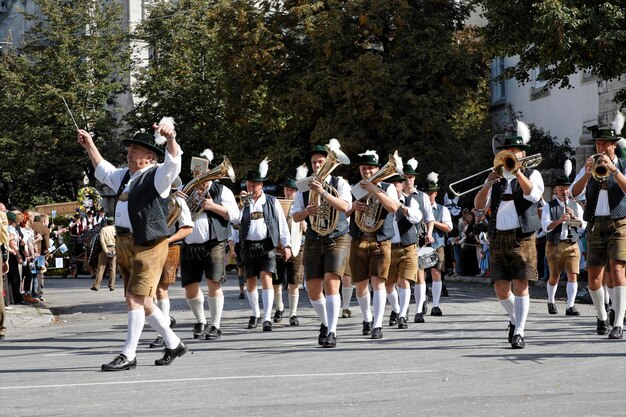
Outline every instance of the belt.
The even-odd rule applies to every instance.
[[[503,194],[501,198],[501,201],[513,201],[514,199],[514,198],[513,194]]]
[[[132,233],[129,228],[115,226],[116,234],[119,235],[127,235]]]
[[[264,218],[264,213],[262,212],[255,212],[251,213],[251,218],[252,220],[256,220]]]

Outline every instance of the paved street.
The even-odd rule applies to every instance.
[[[100,365],[111,360],[119,352],[125,337],[126,313],[122,290],[90,292],[91,279],[47,279],[45,291],[47,309],[18,305],[10,313],[9,335],[0,345],[0,396],[3,404],[0,415],[23,415],[68,416],[72,415],[199,416],[315,416],[467,415],[476,416],[599,415],[626,415],[623,388],[626,382],[625,341],[611,341],[595,334],[595,318],[590,305],[578,305],[582,317],[564,317],[564,300],[558,300],[559,316],[548,316],[544,299],[533,298],[526,333],[527,349],[514,351],[506,341],[506,319],[489,286],[483,283],[449,282],[450,297],[442,299],[443,317],[426,317],[427,324],[410,324],[406,331],[384,326],[384,339],[376,342],[361,335],[361,320],[355,297],[352,302],[353,318],[339,320],[337,349],[322,349],[316,344],[319,324],[303,290],[301,294],[300,327],[289,327],[285,319],[272,333],[245,329],[249,313],[247,301],[237,299],[236,277],[230,276],[227,284],[222,340],[204,341],[191,339],[192,317],[179,286],[171,288],[172,314],[179,321],[175,329],[192,351],[167,367],[153,366],[161,352],[147,347],[156,335],[147,325],[138,349],[138,367],[132,371],[101,373]],[[545,288],[533,288],[533,292],[543,296]]]

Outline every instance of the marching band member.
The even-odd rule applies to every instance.
[[[274,295],[272,284],[272,274],[276,273],[276,247],[281,243],[284,253],[284,258],[287,262],[291,256],[291,249],[290,234],[284,213],[275,197],[263,193],[263,184],[266,179],[268,167],[268,162],[267,158],[260,163],[258,170],[249,170],[246,177],[246,184],[248,195],[248,200],[241,212],[239,222],[239,235],[246,279],[247,295],[252,312],[248,325],[249,329],[256,328],[260,319],[260,313],[257,288],[257,276],[261,278],[264,311],[263,324],[263,331],[272,331],[271,315]]]
[[[180,262],[180,249],[183,243],[183,239],[192,232],[193,222],[189,209],[184,199],[177,195],[179,187],[183,184],[178,176],[171,186],[171,190],[170,199],[175,199],[180,208],[180,212],[173,225],[171,231],[172,235],[168,238],[168,255],[162,271],[161,276],[156,292],[156,304],[162,311],[165,316],[170,318],[170,328],[175,325],[176,321],[170,314],[169,286],[176,282],[177,272]],[[150,348],[155,348],[164,347],[165,343],[162,336],[158,335],[156,339],[150,344]]]
[[[617,143],[624,123],[624,116],[619,112],[611,128],[599,129],[595,142],[597,154],[587,159],[585,165],[577,175],[571,188],[572,194],[576,199],[585,191],[586,202],[583,217],[588,223],[586,238],[588,247],[587,254],[588,286],[597,314],[597,334],[602,335],[609,334],[609,339],[620,339],[624,336],[622,330],[626,300],[626,279],[625,275],[626,255],[626,178],[626,162],[616,156]],[[608,262],[610,270],[610,278],[613,284],[612,302],[615,313],[615,326],[609,333],[602,281],[603,273]]]
[[[337,343],[336,330],[341,304],[339,293],[341,278],[344,274],[349,252],[350,239],[348,235],[349,228],[346,213],[350,209],[352,200],[349,184],[342,178],[330,175],[330,172],[337,166],[332,164],[332,157],[336,157],[343,164],[350,163],[340,150],[338,141],[332,139],[328,146],[317,145],[306,154],[315,175],[308,185],[309,191],[297,192],[293,207],[293,218],[295,222],[306,221],[306,226],[303,261],[309,299],[321,322],[317,343],[325,348],[335,348]],[[329,216],[334,212],[338,216],[332,220]],[[334,154],[329,156],[329,151]]]
[[[497,298],[510,317],[508,337],[513,349],[521,349],[525,347],[524,330],[529,308],[529,281],[537,281],[535,233],[541,226],[536,207],[536,203],[541,199],[544,189],[543,179],[537,170],[529,169],[519,169],[509,174],[504,173],[504,177],[494,170],[489,175],[486,182],[475,197],[474,206],[481,211],[491,206],[492,215],[489,227],[491,258],[491,278]],[[505,143],[497,149],[510,151],[518,158],[524,157],[531,134],[528,126],[518,121],[518,136],[506,138]]]
[[[221,320],[224,304],[224,297],[222,286],[225,276],[224,256],[226,247],[226,242],[229,236],[229,222],[237,222],[240,213],[234,196],[231,190],[215,180],[209,180],[199,184],[186,198],[197,202],[200,213],[194,221],[192,231],[184,240],[181,259],[181,278],[187,302],[196,319],[196,323],[193,329],[193,337],[208,340],[220,339],[222,334],[221,327]],[[206,275],[208,290],[208,304],[212,319],[210,327],[207,331],[207,322],[204,310],[204,294],[200,287],[203,275]],[[213,159],[213,153],[207,148],[201,155],[205,156],[209,162],[208,169]],[[193,173],[199,178],[206,173],[201,170],[197,170]]]
[[[189,350],[169,327],[169,320],[152,301],[168,251],[167,238],[170,232],[167,227],[166,216],[161,200],[169,196],[171,183],[180,172],[182,152],[175,139],[174,123],[171,118],[164,118],[159,124],[152,127],[156,130],[156,138],[149,134],[140,132],[122,142],[127,148],[127,158],[128,168],[117,169],[102,157],[89,133],[83,129],[78,129],[78,142],[86,150],[95,169],[95,175],[98,180],[117,191],[117,202],[115,211],[116,249],[119,270],[124,280],[125,296],[128,309],[128,327],[125,344],[120,354],[112,361],[101,366],[102,371],[115,371],[136,368],[136,349],[146,320],[164,338],[166,347],[163,357],[154,361],[157,366],[168,365]],[[152,141],[159,140],[166,137],[166,153]],[[157,164],[158,157],[165,154],[164,164]]]
[[[434,241],[432,236],[434,228],[434,217],[430,200],[426,194],[415,187],[416,170],[418,163],[413,157],[407,163],[404,169],[404,173],[403,194],[405,198],[412,197],[418,204],[419,208],[422,213],[422,222],[425,226],[426,232],[424,239],[426,245],[431,245]],[[426,290],[425,271],[418,266],[417,274],[415,281],[414,292],[416,307],[416,314],[414,320],[415,323],[424,323],[424,317],[426,298]],[[419,228],[418,230],[418,239],[419,237]]]
[[[544,204],[541,219],[542,227],[547,236],[546,253],[549,269],[549,279],[547,284],[548,314],[557,314],[558,312],[555,302],[555,297],[559,279],[564,270],[567,275],[567,307],[564,315],[573,316],[581,315],[574,305],[578,287],[577,276],[578,278],[581,254],[578,246],[579,234],[578,230],[584,230],[586,222],[582,221],[579,227],[567,225],[571,221],[578,221],[582,219],[583,211],[579,204],[569,197],[569,186],[572,182],[568,179],[572,168],[571,160],[567,160],[565,164],[565,172],[564,176],[557,177],[554,189],[555,198]]]
[[[400,205],[393,218],[393,236],[391,240],[391,258],[388,278],[385,284],[387,293],[387,298],[390,303],[392,311],[389,326],[397,325],[399,330],[408,328],[406,317],[410,301],[410,281],[415,281],[418,267],[417,242],[418,238],[416,225],[421,221],[422,214],[416,201],[410,197],[406,197],[402,194],[404,177],[398,175],[390,177],[387,181],[395,186],[398,194]]]
[[[438,174],[431,172],[427,177],[426,185],[421,189],[428,195],[434,217],[432,237],[434,241],[430,246],[437,251],[438,261],[430,270],[432,279],[432,298],[433,302],[431,312],[431,316],[442,316],[442,312],[439,306],[442,289],[442,272],[445,268],[445,254],[444,250],[446,235],[451,231],[453,226],[450,211],[443,205],[436,203],[436,198],[439,190],[438,181]]]
[[[386,301],[385,281],[387,280],[391,259],[391,239],[394,233],[393,224],[394,215],[400,205],[396,188],[390,184],[382,182],[377,184],[369,180],[380,168],[379,159],[376,151],[367,151],[359,155],[358,165],[362,180],[357,185],[369,194],[367,198],[369,203],[358,200],[354,201],[349,214],[355,213],[350,224],[350,234],[352,238],[350,250],[350,268],[352,272],[357,294],[357,298],[363,315],[363,335],[371,335],[371,339],[383,339],[382,324]],[[374,312],[373,321],[370,309],[370,294],[368,286],[370,279],[374,297],[373,302]],[[399,163],[401,170],[403,164]]]

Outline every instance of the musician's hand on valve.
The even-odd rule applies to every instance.
[[[363,180],[361,180],[359,184],[360,184],[361,188],[362,188],[370,193],[375,193],[379,188],[377,185],[369,181]]]
[[[324,190],[323,188],[323,184],[320,181],[314,180],[310,182],[309,185],[310,190],[311,190],[319,194],[323,194]]]
[[[354,207],[356,211],[365,211],[368,207],[369,206],[365,203],[361,201],[357,201],[353,202],[353,207]]]
[[[211,206],[212,208],[213,199],[209,197],[208,197],[203,200],[202,208],[205,210],[210,210]]]
[[[305,210],[308,216],[309,215],[313,215],[317,214],[319,207],[316,205],[308,205]]]

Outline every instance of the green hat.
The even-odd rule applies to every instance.
[[[523,138],[520,136],[516,136],[512,137],[507,137],[502,145],[496,147],[496,149],[504,150],[505,149],[514,148],[518,148],[524,150],[528,148],[529,147],[528,145],[524,143]]]
[[[132,139],[126,139],[122,140],[122,145],[127,146],[131,144],[139,145],[153,152],[158,156],[164,156],[164,150],[156,145],[154,141],[154,135],[143,132],[136,132]]]
[[[613,141],[617,141],[621,139],[612,128],[602,128],[598,129],[597,134],[594,140]]]
[[[312,148],[312,149],[308,151],[306,155],[307,159],[309,162],[313,154],[321,154],[327,157],[328,153],[328,152],[325,146],[323,145],[317,145]]]
[[[422,191],[427,192],[431,192],[438,191],[440,187],[438,185],[438,174],[434,172],[431,172],[427,177],[425,184],[422,188]]]
[[[555,186],[564,185],[571,185],[571,181],[570,181],[569,177],[565,176],[558,176],[555,181]]]
[[[10,211],[6,213],[7,218],[15,222],[17,218],[17,217],[16,213]]]
[[[378,161],[379,159],[377,154],[376,151],[371,151],[369,150],[364,153],[358,155],[359,158],[356,164],[359,165],[377,166],[380,167],[380,165]]]
[[[388,178],[387,179],[386,181],[391,183],[394,182],[400,182],[404,181],[405,178],[403,176],[399,175],[396,174]]]
[[[417,175],[416,171],[414,170],[418,167],[418,163],[414,158],[410,158],[404,165],[403,169],[403,173],[405,176],[408,175]]]
[[[287,188],[297,189],[296,181],[294,179],[288,178],[281,184],[282,187]]]

